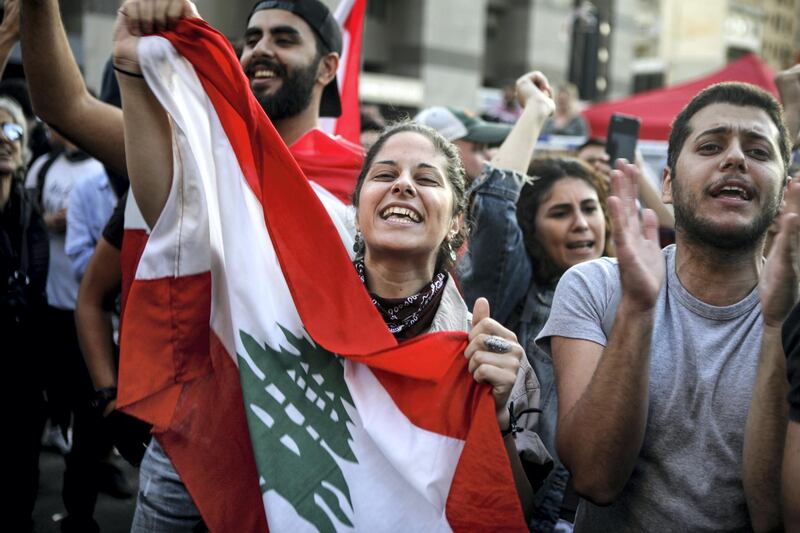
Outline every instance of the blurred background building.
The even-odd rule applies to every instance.
[[[709,73],[750,52],[758,54],[773,70],[778,71],[793,66],[800,48],[798,20],[800,13],[800,0],[636,0],[635,13],[636,33],[632,66],[633,91],[635,92],[677,83]]]
[[[599,101],[680,82],[712,71],[748,52],[756,52],[776,71],[794,64],[800,44],[800,0],[369,0],[363,50],[362,100],[385,108],[410,112],[427,105],[448,104],[480,109],[500,99],[501,88],[532,68],[542,70],[554,84],[569,80],[578,86],[582,101]],[[71,44],[92,88],[98,89],[102,68],[110,52],[112,28],[119,0],[61,0],[61,5]],[[232,40],[241,36],[253,0],[198,0],[199,13]],[[15,51],[8,74],[19,68],[19,50]],[[334,10],[339,0],[322,0]]]

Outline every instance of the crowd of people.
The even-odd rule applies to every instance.
[[[258,1],[249,14],[237,59],[257,102],[325,203],[330,215],[348,227],[342,241],[372,303],[400,345],[435,331],[469,332],[464,355],[471,378],[491,389],[497,421],[525,523],[531,531],[800,531],[800,186],[790,179],[790,165],[800,130],[800,70],[779,75],[782,103],[758,88],[737,82],[714,85],[698,93],[674,120],[663,175],[654,177],[640,155],[633,161],[609,161],[602,138],[590,138],[573,153],[543,154],[535,148],[541,134],[588,136],[587,124],[576,111],[576,88],[566,83],[554,90],[541,72],[523,73],[486,121],[467,109],[445,106],[425,108],[411,119],[387,125],[376,108],[363,109],[361,146],[319,130],[320,118],[342,114],[336,74],[344,42],[338,24],[319,0]],[[204,531],[218,524],[186,477],[171,430],[138,411],[117,408],[118,386],[153,391],[155,378],[118,342],[116,320],[122,307],[122,325],[140,310],[124,306],[149,229],[164,224],[188,168],[180,155],[175,128],[144,65],[142,36],[174,29],[181,19],[200,17],[190,0],[126,0],[120,7],[100,98],[88,91],[69,47],[56,0],[7,0],[0,32],[0,55],[21,41],[27,91],[0,90],[0,312],[9,365],[5,380],[13,438],[10,522],[14,531],[32,531],[42,433],[46,421],[69,441],[63,489],[63,531],[98,531],[93,515],[98,490],[124,491],[110,457],[112,446],[141,471],[132,531]],[[208,299],[199,298],[192,321],[174,327],[183,349],[179,372],[209,358]],[[48,124],[50,147],[32,142],[38,119]],[[120,364],[134,369],[125,385],[119,383]],[[160,411],[166,399],[154,396],[149,408]]]

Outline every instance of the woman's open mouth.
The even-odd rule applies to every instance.
[[[595,245],[595,240],[582,240],[580,241],[574,241],[566,244],[567,249],[572,250],[593,250]]]
[[[383,220],[400,222],[405,223],[418,223],[422,221],[422,217],[418,213],[411,209],[397,206],[390,206],[380,212],[380,216]]]

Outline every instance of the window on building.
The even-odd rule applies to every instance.
[[[649,73],[643,73],[635,74],[633,78],[633,93],[637,93],[651,90],[663,87],[664,85],[664,76],[663,72],[651,72]]]

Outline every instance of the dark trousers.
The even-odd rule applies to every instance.
[[[94,389],[79,347],[73,312],[50,307],[48,311],[48,339],[49,377],[47,385],[48,400],[51,404],[51,414],[62,421],[71,414],[73,431],[72,450],[67,454],[62,496],[68,516],[62,522],[62,531],[76,531],[89,532],[98,530],[93,517],[102,472],[107,466],[106,459],[111,449],[111,437],[104,429],[102,416],[91,407]]]
[[[5,429],[4,454],[7,459],[5,470],[5,483],[8,488],[2,504],[2,522],[9,531],[31,532],[33,526],[31,518],[37,495],[39,471],[38,467],[42,433],[45,417],[43,387],[44,381],[41,370],[41,351],[35,341],[40,337],[35,332],[41,325],[41,314],[22,325],[7,316],[0,318],[0,351],[3,355],[4,370],[0,375],[0,400],[4,408],[3,422]]]

